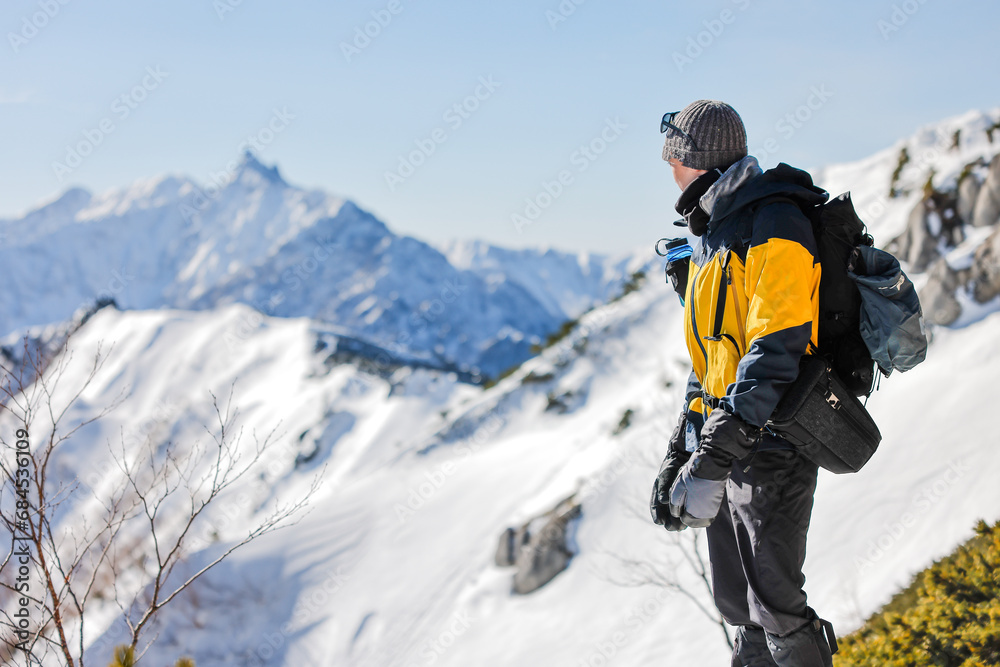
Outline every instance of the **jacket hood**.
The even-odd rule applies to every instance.
[[[814,184],[809,173],[781,162],[778,166],[742,181],[735,189],[719,191],[711,206],[711,221],[719,220],[733,212],[763,199],[778,196],[786,197],[793,200],[801,206],[815,206],[826,202],[829,197],[828,193]],[[732,167],[738,168],[744,161],[752,160],[755,167],[756,159],[749,156]],[[742,172],[745,176],[753,172],[743,167]]]

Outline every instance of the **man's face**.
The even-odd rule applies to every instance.
[[[687,167],[681,164],[680,160],[676,158],[669,158],[668,163],[672,169],[673,175],[675,182],[682,191],[686,189],[688,185],[700,176],[706,173],[706,170],[700,170]]]

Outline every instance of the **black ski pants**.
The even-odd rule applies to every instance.
[[[815,614],[807,605],[802,569],[806,552],[806,541],[817,478],[817,466],[793,449],[771,449],[757,452],[750,461],[735,461],[720,513],[707,530],[715,604],[728,624],[739,626],[732,664],[739,667],[829,667],[832,663],[828,644]]]

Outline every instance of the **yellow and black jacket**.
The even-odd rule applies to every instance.
[[[822,204],[828,197],[805,172],[783,164],[762,174],[754,157],[747,157],[727,170],[699,200],[700,207],[710,215],[706,232],[694,242],[685,297],[685,334],[693,370],[687,393],[689,417],[704,416],[721,404],[752,425],[763,426],[789,384],[797,377],[800,358],[818,338],[818,291],[821,271],[811,225],[799,206]]]

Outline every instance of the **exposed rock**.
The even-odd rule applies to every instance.
[[[977,227],[983,227],[991,225],[1000,220],[1000,154],[997,154],[990,163],[987,175],[979,191],[976,201],[972,218],[972,224]]]
[[[982,185],[980,181],[972,174],[962,179],[958,189],[957,213],[964,223],[972,224],[976,201]]]
[[[517,594],[528,594],[545,585],[566,568],[574,555],[567,542],[569,528],[572,521],[581,515],[581,506],[573,495],[560,502],[555,508],[517,528],[507,528],[501,536],[495,558],[497,566],[515,565],[518,570],[514,573],[512,591]]]
[[[501,567],[513,566],[520,551],[527,543],[527,525],[518,529],[507,528],[501,536],[495,556],[495,564]]]
[[[985,303],[1000,295],[1000,227],[998,227],[976,251],[971,269],[970,284],[973,298],[979,303]]]
[[[931,180],[925,187],[926,197],[911,211],[905,232],[888,244],[889,251],[908,263],[910,272],[929,270],[927,280],[919,296],[926,320],[937,325],[951,325],[962,315],[962,306],[956,294],[962,290],[978,303],[986,303],[1000,296],[1000,153],[987,164],[984,158],[966,166],[953,193],[933,190]],[[957,246],[964,240],[963,225],[978,227],[997,226],[970,258],[967,254],[956,269],[940,256],[943,250]],[[985,167],[985,178],[980,181]]]
[[[959,272],[952,269],[942,257],[930,269],[927,283],[918,295],[925,318],[930,323],[941,325],[948,325],[954,322],[961,315],[962,309],[955,296],[956,290],[962,286],[967,278],[968,271]]]
[[[905,231],[898,237],[888,244],[888,250],[905,262],[913,272],[922,272],[938,255],[938,242],[936,237],[929,232],[928,221],[930,212],[928,203],[932,200],[925,200],[918,203],[910,213]]]
[[[963,219],[958,211],[958,196],[956,192],[940,191],[934,190],[929,180],[925,188],[926,196],[914,206],[909,215],[905,231],[887,245],[887,250],[909,265],[908,270],[919,273],[927,269],[940,254],[942,246],[946,248],[955,247],[964,240]]]
[[[963,311],[956,297],[957,290],[966,290],[977,303],[986,303],[1000,296],[1000,226],[976,249],[969,268],[957,270],[948,265],[944,258],[939,259],[929,270],[927,281],[919,296],[926,320],[934,324],[949,325],[956,321]]]

